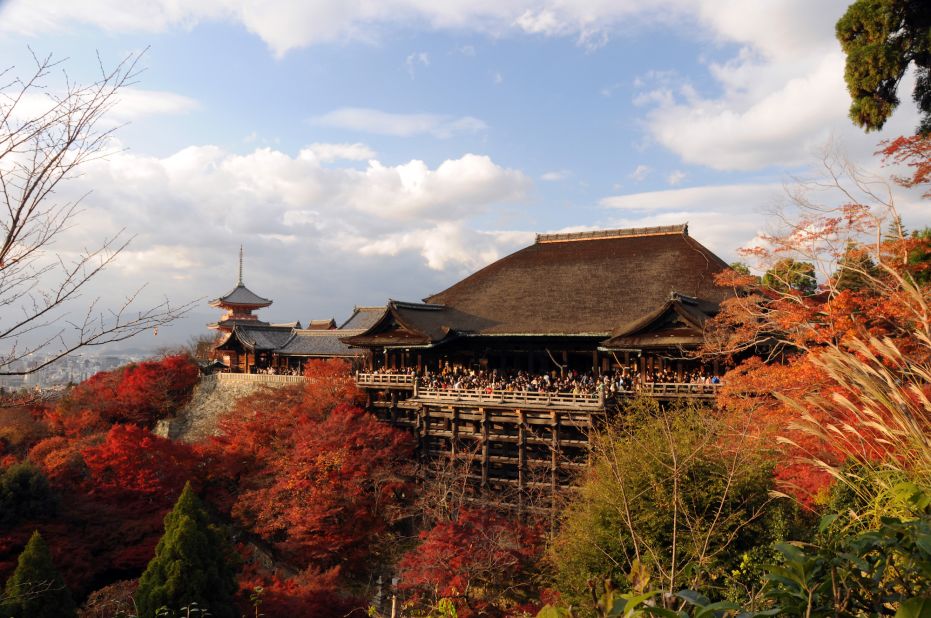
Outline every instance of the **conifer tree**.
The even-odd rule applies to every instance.
[[[41,536],[36,530],[19,557],[17,567],[7,582],[4,593],[4,600],[0,605],[0,614],[5,618],[75,618],[76,608],[70,593],[61,575],[55,567],[49,549]]]
[[[234,618],[238,616],[233,596],[236,589],[231,548],[222,530],[209,522],[208,511],[187,483],[172,511],[165,517],[165,532],[157,546],[155,556],[141,577],[135,598],[140,618],[154,618],[160,608],[166,608],[170,611],[178,611],[195,603],[198,608],[208,610],[211,617],[218,618]]]

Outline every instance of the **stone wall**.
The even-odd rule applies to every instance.
[[[217,422],[220,416],[233,408],[237,400],[253,393],[262,388],[273,388],[287,385],[292,382],[246,379],[232,380],[225,377],[232,374],[216,374],[208,376],[203,376],[195,387],[191,401],[173,418],[159,421],[155,429],[157,435],[184,442],[196,442],[218,433]]]

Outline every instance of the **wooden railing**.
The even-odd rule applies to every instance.
[[[356,383],[358,387],[393,388],[414,389],[416,379],[414,375],[406,374],[374,373],[356,373]]]
[[[218,380],[221,382],[233,383],[268,384],[297,384],[304,383],[306,378],[300,375],[253,374],[241,373],[217,373]]]
[[[421,386],[413,374],[357,373],[356,384],[363,388],[412,390],[414,396],[419,400],[486,403],[542,406],[555,405],[570,407],[588,407],[597,408],[605,406],[603,393],[587,394],[558,393],[477,389],[432,388]],[[715,398],[720,388],[721,384],[689,383],[645,383],[636,385],[633,390],[614,393],[617,397],[630,397],[640,395],[661,398]]]
[[[535,407],[545,407],[586,408],[601,409],[604,405],[604,398],[599,394],[554,393],[521,391],[513,391],[482,389],[442,389],[419,387],[414,390],[415,399],[422,401],[473,403],[478,404]]]
[[[712,398],[716,396],[720,388],[721,384],[689,383],[644,383],[638,387],[638,390],[632,391],[628,394],[634,395],[639,394],[654,397],[677,397],[686,398],[691,397],[708,398]]]

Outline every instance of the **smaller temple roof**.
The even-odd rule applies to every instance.
[[[261,297],[244,286],[243,279],[243,249],[241,245],[239,253],[239,259],[238,282],[235,288],[226,294],[216,299],[210,301],[210,305],[216,307],[244,307],[259,308],[266,307],[272,304],[272,300]]]
[[[288,356],[325,357],[351,357],[359,355],[359,351],[350,349],[350,347],[341,341],[342,337],[357,335],[364,331],[356,329],[350,330],[341,329],[323,330],[302,329],[293,331],[291,338],[282,346],[274,351],[277,353]]]
[[[611,350],[653,348],[672,348],[685,346],[692,347],[702,343],[705,322],[718,313],[720,307],[717,303],[676,293],[672,293],[667,301],[660,307],[615,329],[610,337],[600,345],[600,349]]]
[[[386,306],[354,306],[353,313],[340,327],[340,329],[367,329],[379,321],[386,311]]]
[[[359,333],[353,336],[345,336],[344,341],[353,347],[376,346],[430,346],[457,335],[449,326],[452,312],[442,305],[427,303],[415,303],[390,300],[387,306],[381,310],[381,314],[366,328],[360,329]]]
[[[332,318],[328,319],[315,319],[310,320],[307,330],[320,331],[324,331],[329,330],[336,329],[336,324],[335,319]]]
[[[294,329],[287,327],[264,326],[240,325],[234,327],[230,339],[235,338],[239,340],[246,348],[259,351],[272,351],[276,350],[285,344],[290,338]]]
[[[259,296],[244,286],[241,280],[236,287],[226,294],[216,299],[210,301],[210,305],[215,307],[232,306],[236,306],[253,307],[257,308],[266,307],[272,304],[272,300],[266,299]]]

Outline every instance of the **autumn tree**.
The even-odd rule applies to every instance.
[[[732,410],[757,416],[760,432],[769,431],[770,439],[781,439],[784,451],[774,471],[780,487],[811,509],[824,504],[836,471],[851,454],[841,438],[851,428],[860,428],[860,459],[882,459],[888,439],[862,423],[854,409],[810,405],[788,406],[785,401],[829,400],[845,396],[843,382],[819,361],[827,355],[848,353],[868,340],[889,341],[912,362],[931,361],[931,350],[921,343],[931,336],[931,317],[927,311],[931,297],[923,256],[928,254],[928,242],[921,234],[909,235],[900,221],[893,181],[865,173],[835,150],[828,150],[821,162],[823,173],[790,189],[789,202],[778,218],[781,226],[760,245],[745,252],[765,270],[787,259],[812,264],[821,283],[817,294],[807,296],[792,290],[744,282],[743,293],[725,301],[718,316],[706,324],[706,352],[729,354],[737,366],[726,376],[719,403]],[[836,428],[841,434],[832,438],[799,429],[808,422]]]
[[[917,132],[927,134],[931,128],[931,6],[924,0],[856,0],[836,24],[836,34],[846,55],[845,77],[852,101],[850,115],[853,122],[867,130],[880,130],[899,104],[898,87],[908,68],[913,65],[918,75],[912,96],[923,116]]]
[[[577,498],[566,507],[562,523],[549,549],[549,559],[554,567],[559,590],[575,603],[586,600],[590,580],[623,582],[636,564],[650,571],[655,585],[671,594],[683,588],[712,591],[719,599],[726,595],[729,587],[749,597],[760,588],[760,574],[739,572],[743,559],[765,561],[767,544],[785,534],[791,518],[791,504],[776,502],[771,495],[774,454],[754,433],[755,417],[733,416],[694,406],[661,406],[653,400],[635,400],[591,439],[593,462]]]
[[[135,301],[140,290],[131,291],[115,306],[103,306],[99,301],[82,299],[89,286],[127,248],[130,239],[123,233],[103,240],[93,247],[73,252],[52,249],[62,232],[78,224],[81,200],[62,199],[62,190],[89,162],[105,157],[114,150],[113,133],[116,127],[104,121],[122,93],[139,75],[139,55],[130,55],[112,69],[101,68],[99,78],[90,84],[81,84],[65,77],[59,82],[52,77],[65,67],[51,57],[34,57],[34,68],[24,75],[14,76],[12,68],[0,72],[0,215],[0,307],[4,308],[0,340],[4,348],[0,358],[0,375],[18,375],[34,371],[81,348],[121,341],[170,322],[193,305],[174,306],[166,300],[153,306],[141,307]],[[39,363],[25,367],[21,361],[40,352],[45,356]]]
[[[451,600],[457,607],[459,616],[509,616],[535,599],[536,594],[535,577],[542,551],[542,539],[539,531],[516,520],[488,509],[472,507],[459,510],[454,519],[440,522],[420,535],[420,544],[404,555],[399,565],[402,590],[429,607],[435,606],[443,598]]]
[[[74,602],[60,574],[53,564],[52,557],[47,546],[39,533],[35,531],[19,558],[17,568],[6,584],[3,600],[0,605],[4,617],[17,618],[73,618],[77,615]]]
[[[773,265],[763,276],[761,282],[763,286],[780,291],[795,291],[805,295],[812,295],[817,290],[817,283],[814,266],[810,263],[797,261],[791,258],[784,258]]]
[[[174,508],[165,518],[165,533],[158,545],[154,557],[141,577],[135,598],[141,618],[154,618],[161,607],[176,611],[195,603],[219,618],[238,618],[239,613],[232,598],[236,589],[231,563],[232,550],[222,530],[211,522],[204,505],[187,483]]]

